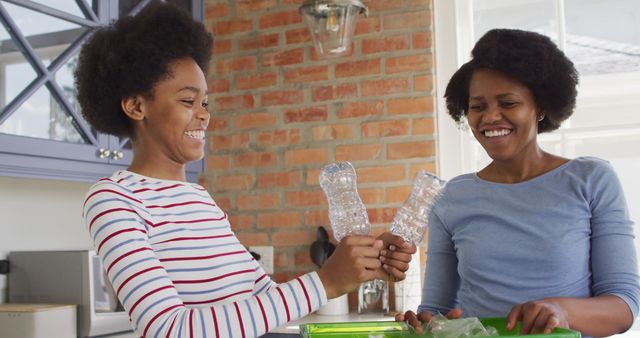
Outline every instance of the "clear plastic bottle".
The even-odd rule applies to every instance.
[[[366,209],[357,191],[357,179],[354,167],[348,162],[328,164],[322,169],[319,179],[322,188],[327,198],[329,210],[329,217],[335,238],[338,242],[346,235],[351,234],[368,235],[371,228]]]
[[[442,180],[435,175],[424,170],[419,170],[415,176],[411,192],[409,196],[402,206],[398,209],[391,226],[391,233],[400,236],[407,241],[417,246],[421,242],[428,225],[428,216],[434,201],[436,197],[446,182]]]

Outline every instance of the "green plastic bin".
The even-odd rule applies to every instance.
[[[360,322],[338,323],[313,323],[300,325],[300,333],[302,338],[359,338],[382,337],[386,338],[405,337],[419,337],[426,338],[433,337],[429,334],[424,334],[419,335],[412,333],[407,324],[402,322],[395,322],[391,321],[383,322]],[[506,330],[506,318],[481,318],[480,321],[485,326],[491,326],[497,329],[500,337],[523,337],[518,334],[520,327],[520,322],[513,331]],[[535,334],[523,336],[529,338],[580,338],[581,334],[578,332],[561,328],[556,328],[551,334]]]

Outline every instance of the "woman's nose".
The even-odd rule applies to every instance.
[[[488,109],[482,114],[482,121],[486,123],[492,123],[498,121],[503,118],[502,117],[502,113],[500,108],[498,107],[492,107]]]

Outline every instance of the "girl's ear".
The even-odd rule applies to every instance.
[[[141,101],[139,96],[132,96],[130,97],[126,97],[121,100],[121,106],[124,113],[130,118],[135,121],[140,121],[144,119],[144,113],[141,107]]]

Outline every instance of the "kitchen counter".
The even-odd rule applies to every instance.
[[[343,322],[385,321],[394,321],[393,317],[385,316],[381,313],[363,314],[361,315],[354,313],[343,315],[320,315],[313,313],[312,314],[297,320],[290,322],[272,330],[267,334],[262,337],[267,338],[290,338],[299,337],[299,325],[309,323],[320,323]],[[122,334],[105,336],[105,338],[139,338],[131,332]]]

